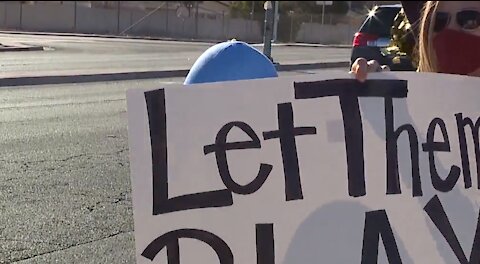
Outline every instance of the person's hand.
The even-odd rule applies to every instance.
[[[368,73],[375,72],[388,71],[391,69],[386,65],[380,65],[376,60],[372,60],[368,61],[364,58],[359,58],[355,60],[355,61],[352,65],[350,73],[354,74],[356,79],[361,82],[363,82],[366,80]]]

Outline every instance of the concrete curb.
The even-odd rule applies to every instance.
[[[190,69],[180,69],[178,70],[150,71],[142,72],[129,72],[111,73],[91,74],[69,75],[17,77],[0,78],[0,87],[9,87],[33,85],[60,84],[71,83],[105,82],[108,81],[119,81],[141,79],[171,78],[176,77],[185,77],[188,73]],[[314,69],[349,67],[350,63],[348,62],[323,62],[319,63],[291,64],[281,65],[277,65],[277,71],[283,71],[308,70]]]
[[[334,44],[330,45],[322,44],[318,44],[300,43],[286,43],[282,44],[278,44],[279,46],[296,47],[311,47],[330,48],[341,48],[350,49],[353,47],[350,45],[338,45]]]
[[[165,71],[158,71],[136,72],[105,73],[97,74],[64,75],[49,76],[15,77],[0,78],[0,86],[15,86],[38,85],[54,84],[75,83],[101,82],[112,81],[118,81],[140,79],[168,78],[185,76],[188,74],[188,70],[169,70]]]
[[[0,52],[9,52],[26,51],[43,51],[44,49],[44,47],[38,46],[18,46],[8,45],[6,46],[1,46],[0,48]]]
[[[347,67],[351,66],[349,61],[344,61],[342,62],[324,62],[314,63],[294,64],[288,64],[280,65],[282,64],[277,65],[277,70],[280,71],[286,71],[307,70],[319,69],[332,68],[336,68]]]

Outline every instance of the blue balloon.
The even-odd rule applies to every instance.
[[[228,81],[264,78],[275,77],[279,77],[274,65],[266,56],[250,45],[244,42],[233,40],[214,45],[205,51],[196,61],[190,70],[183,84],[189,84]]]

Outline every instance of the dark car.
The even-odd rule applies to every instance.
[[[362,57],[368,60],[376,60],[382,65],[388,65],[392,71],[411,71],[416,70],[409,55],[391,52],[386,48],[391,45],[392,37],[392,28],[399,14],[402,10],[402,7],[399,3],[398,5],[383,5],[374,7],[369,13],[366,19],[358,31],[354,36],[351,58],[351,64],[358,58]]]

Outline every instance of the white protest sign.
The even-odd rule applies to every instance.
[[[363,85],[346,73],[330,71],[325,74],[171,87],[151,91],[134,90],[128,91],[129,136],[137,263],[241,263],[299,263],[480,263],[480,231],[478,227],[480,155],[479,145],[480,109],[480,78],[439,74],[401,73],[372,74]]]

